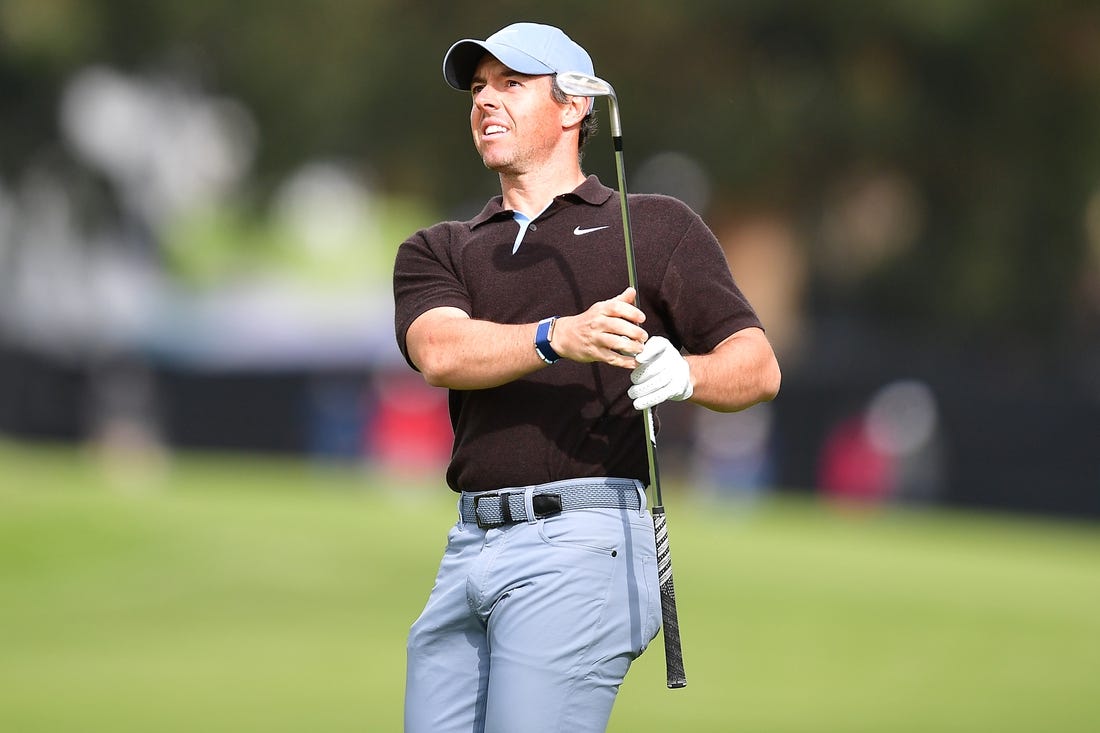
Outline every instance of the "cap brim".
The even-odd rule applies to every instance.
[[[472,39],[464,39],[453,44],[445,56],[443,63],[443,74],[448,85],[460,91],[470,90],[473,75],[478,63],[486,53],[491,54],[507,67],[520,73],[533,75],[554,74],[555,70],[519,50],[509,46]]]

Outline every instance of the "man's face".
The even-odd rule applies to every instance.
[[[552,82],[550,75],[528,76],[512,70],[487,53],[476,67],[471,84],[472,101],[471,128],[475,145],[487,168],[503,174],[519,175],[538,167],[547,161],[562,144],[563,114],[567,106],[555,102],[551,95]]]

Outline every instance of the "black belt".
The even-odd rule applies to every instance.
[[[463,522],[475,522],[482,530],[552,516],[565,511],[590,508],[616,508],[641,510],[641,498],[637,482],[629,479],[599,478],[595,479],[574,479],[554,482],[527,487],[515,487],[487,492],[463,492],[460,501],[460,514]],[[529,517],[525,496],[531,488],[534,517]]]

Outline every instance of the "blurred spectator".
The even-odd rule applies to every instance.
[[[746,296],[754,304],[785,369],[798,356],[799,346],[803,343],[806,329],[805,301],[809,275],[808,258],[791,222],[781,214],[769,212],[734,213],[731,222],[721,228],[719,238],[731,267]]]
[[[163,434],[154,377],[148,366],[136,359],[119,357],[105,360],[92,370],[87,411],[88,430],[92,447],[109,482],[118,488],[130,490],[146,490],[156,487],[164,477],[168,457]]]
[[[723,498],[752,503],[773,487],[775,477],[773,435],[774,409],[769,402],[733,414],[708,411],[692,411],[695,418],[693,466],[694,487],[701,492]]]
[[[317,376],[311,383],[307,391],[307,441],[309,454],[315,458],[331,460],[359,460],[362,455],[363,434],[369,418],[364,378],[332,376]]]
[[[874,504],[884,501],[889,495],[895,480],[895,465],[891,458],[875,446],[868,433],[865,415],[861,413],[847,417],[837,424],[828,435],[822,448],[819,471],[819,487],[828,498],[865,504]]]
[[[368,441],[368,453],[379,467],[400,474],[437,474],[445,467],[450,456],[453,434],[448,413],[447,392],[428,386],[419,374],[387,371],[378,375],[375,384],[377,405],[369,426]]]
[[[935,497],[942,487],[942,470],[938,436],[938,413],[932,391],[926,384],[913,380],[900,380],[888,384],[877,391],[863,410],[840,421],[828,435],[822,447],[819,465],[818,487],[827,497],[865,504],[874,504],[887,501],[924,501]]]

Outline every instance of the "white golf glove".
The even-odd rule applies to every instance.
[[[649,339],[645,344],[642,351],[635,358],[639,365],[631,373],[632,386],[628,391],[628,396],[633,400],[634,408],[641,410],[655,406],[667,400],[681,401],[690,398],[694,392],[688,363],[674,346],[664,337],[657,336]]]

